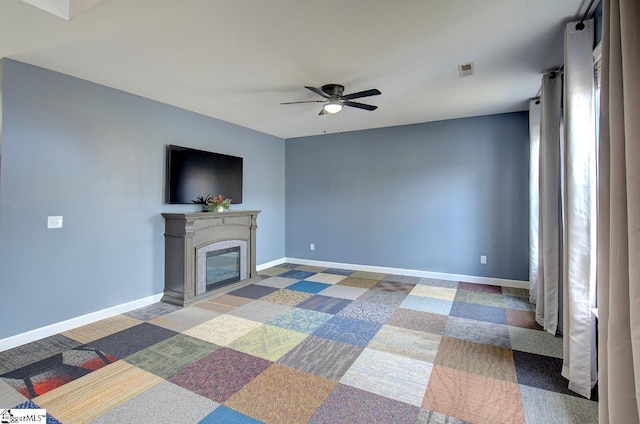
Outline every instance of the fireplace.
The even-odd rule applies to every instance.
[[[183,306],[196,301],[255,282],[259,279],[255,263],[255,244],[256,218],[259,211],[234,211],[232,212],[205,212],[189,214],[162,214],[165,218],[165,286],[163,301]]]

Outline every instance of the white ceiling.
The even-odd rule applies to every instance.
[[[381,127],[523,110],[527,109],[527,101],[538,93],[541,74],[562,64],[563,25],[583,13],[584,0],[268,0],[63,0],[82,4],[66,20],[19,0],[0,0],[0,56],[47,68],[285,138]],[[281,101],[318,100],[304,85],[320,86],[327,83],[345,84],[345,94],[377,87],[383,95],[356,100],[380,106],[373,112],[347,108],[335,115],[318,116],[321,104],[280,105]],[[457,65],[473,61],[476,75],[459,79]]]

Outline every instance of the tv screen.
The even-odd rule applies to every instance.
[[[220,194],[226,198],[231,198],[233,204],[242,203],[243,158],[177,146],[169,145],[167,162],[168,166],[167,173],[167,198],[169,204],[191,204],[194,199],[199,196],[216,196]]]

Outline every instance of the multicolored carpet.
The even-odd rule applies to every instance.
[[[49,423],[348,423],[581,423],[597,423],[597,403],[575,395],[567,389],[567,381],[561,377],[562,340],[545,333],[536,323],[526,290],[404,276],[284,264],[261,272],[261,281],[185,308],[159,303],[0,353],[0,408],[45,408]]]

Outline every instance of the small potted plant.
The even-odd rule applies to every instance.
[[[212,197],[207,195],[207,197],[199,196],[194,200],[191,201],[196,204],[201,204],[204,211],[211,211],[222,212],[230,207],[232,199],[227,199],[220,194],[217,196]]]

